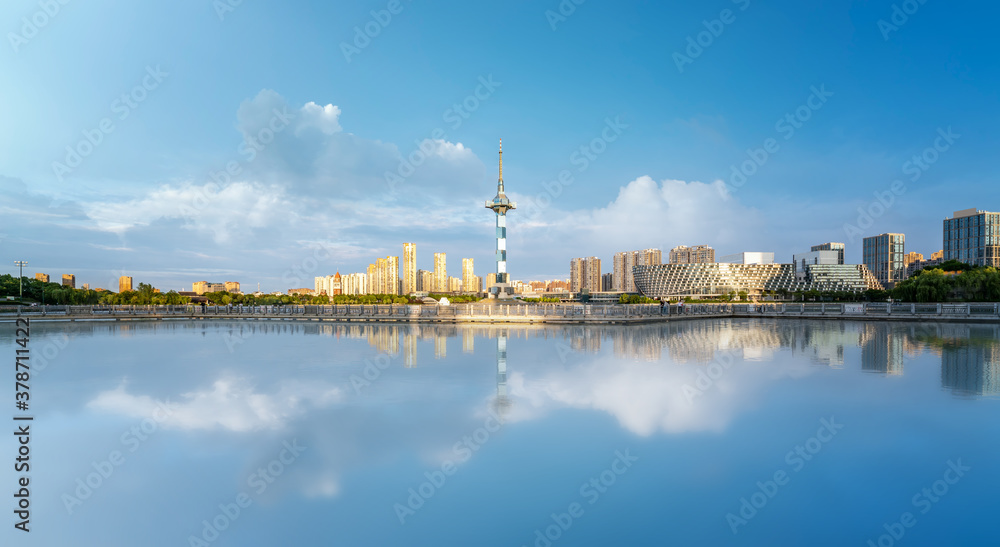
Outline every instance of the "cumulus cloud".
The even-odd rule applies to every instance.
[[[629,362],[607,357],[597,358],[568,370],[549,371],[538,377],[530,377],[528,372],[515,372],[510,375],[509,386],[511,395],[515,400],[510,421],[531,420],[559,407],[592,409],[605,412],[615,417],[622,427],[637,435],[648,436],[658,433],[723,432],[734,417],[760,397],[768,385],[781,378],[807,375],[812,371],[791,361],[767,363],[769,370],[762,372],[752,363],[755,351],[746,354],[741,350],[731,355],[735,364],[698,396],[685,395],[684,386],[698,386],[699,374],[705,374],[706,365],[680,365],[666,361],[652,362]]]
[[[342,130],[339,121],[339,117],[341,112],[340,108],[331,104],[322,107],[313,102],[308,102],[302,109],[302,116],[299,125],[296,129],[296,134],[306,128],[315,128],[327,135],[331,135]]]
[[[215,184],[174,186],[165,185],[150,192],[144,197],[124,202],[103,202],[86,204],[84,208],[100,229],[117,233],[121,233],[137,226],[146,226],[160,219],[182,219],[186,228],[211,234],[217,243],[228,243],[235,234],[278,223],[287,224],[294,211],[283,189],[276,186],[266,186],[256,183],[237,182],[221,187]]]
[[[549,207],[544,207],[545,200],[534,196],[515,196],[520,203],[519,217],[512,221],[518,223],[518,231],[512,230],[512,236],[524,242],[539,242],[539,250],[555,245],[576,249],[574,256],[607,256],[618,251],[650,247],[666,250],[678,245],[709,244],[717,248],[744,250],[755,249],[759,244],[750,236],[763,234],[766,228],[762,215],[726,192],[722,180],[710,183],[667,180],[658,183],[650,176],[642,176],[620,187],[615,199],[604,207],[571,211],[558,210],[558,196]]]
[[[312,101],[299,108],[292,108],[281,95],[272,90],[262,90],[257,96],[242,103],[237,113],[237,128],[243,136],[240,152],[247,161],[247,176],[256,180],[282,184],[313,197],[387,200],[406,199],[422,191],[436,197],[436,191],[447,187],[454,194],[469,191],[470,181],[482,182],[484,167],[475,155],[464,145],[443,140],[427,139],[403,146],[364,138],[343,130],[340,122],[341,108],[332,104],[322,106]],[[387,180],[387,173],[401,174],[404,184],[391,185]]]
[[[125,381],[114,389],[100,393],[86,406],[96,410],[136,417],[154,417],[154,411],[158,408],[167,408],[170,413],[163,426],[184,430],[207,429],[223,429],[239,432],[281,428],[291,418],[305,411],[307,405],[322,407],[341,400],[342,392],[338,387],[325,386],[314,383],[293,382],[284,384],[277,392],[268,394],[258,392],[246,381],[231,377],[224,377],[215,381],[209,389],[182,394],[182,402],[159,402],[147,395],[133,395],[127,391]],[[162,410],[157,415],[162,416]]]

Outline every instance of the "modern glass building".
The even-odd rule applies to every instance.
[[[953,218],[943,220],[943,242],[944,260],[956,260],[973,265],[984,266],[1000,267],[1000,213],[989,212],[975,209],[968,209],[954,212]]]
[[[905,234],[893,233],[885,233],[880,235],[863,238],[863,262],[883,286],[891,289],[896,283],[905,279]]]
[[[812,246],[810,250],[814,252],[819,251],[838,251],[838,264],[844,264],[844,260],[845,244],[837,242],[830,242]]]
[[[882,286],[864,265],[805,265],[805,276],[797,277],[794,264],[746,264],[714,263],[710,264],[670,264],[654,266],[636,266],[634,272],[635,284],[641,293],[652,298],[714,297],[733,292],[745,291],[751,296],[759,296],[766,292],[785,290],[789,292],[812,290],[862,292],[869,289],[882,289]]]
[[[747,264],[770,264],[774,263],[774,252],[742,252],[723,256],[717,261],[720,263]]]

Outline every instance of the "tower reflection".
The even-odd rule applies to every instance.
[[[505,417],[511,406],[511,403],[508,392],[507,379],[507,335],[505,330],[498,335],[497,340],[496,360],[497,370],[496,382],[497,384],[496,399],[494,404],[494,408],[497,414],[501,419]]]

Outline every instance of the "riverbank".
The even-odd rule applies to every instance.
[[[992,303],[956,304],[830,304],[800,303],[796,304],[698,304],[685,306],[560,304],[463,304],[446,306],[392,305],[300,306],[262,306],[250,308],[223,306],[115,306],[111,307],[65,306],[21,307],[20,314],[37,322],[82,321],[136,321],[219,320],[339,322],[531,324],[634,324],[708,318],[796,318],[903,321],[1000,323],[1000,305]],[[18,311],[0,311],[0,322],[15,322]]]

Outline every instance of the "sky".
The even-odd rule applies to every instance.
[[[746,251],[773,251],[780,262],[828,240],[847,243],[847,262],[860,263],[862,237],[887,232],[906,233],[906,250],[929,254],[941,248],[941,220],[964,208],[997,210],[998,53],[991,28],[1000,8],[978,2],[929,0],[841,2],[818,6],[789,1],[727,0],[670,3],[586,0],[485,2],[189,0],[149,3],[115,1],[9,0],[0,7],[0,248],[5,272],[15,273],[14,260],[28,261],[26,275],[74,273],[79,284],[115,289],[120,274],[165,290],[190,290],[192,281],[236,281],[268,291],[313,286],[314,276],[361,272],[378,257],[401,256],[403,242],[417,243],[417,268],[432,270],[433,252],[447,252],[450,275],[460,275],[460,258],[472,257],[479,276],[495,270],[494,215],[482,205],[496,193],[498,143],[504,138],[504,188],[519,205],[508,217],[508,272],[520,280],[567,278],[572,257],[598,256],[607,272],[617,251],[708,244],[720,255]]]

